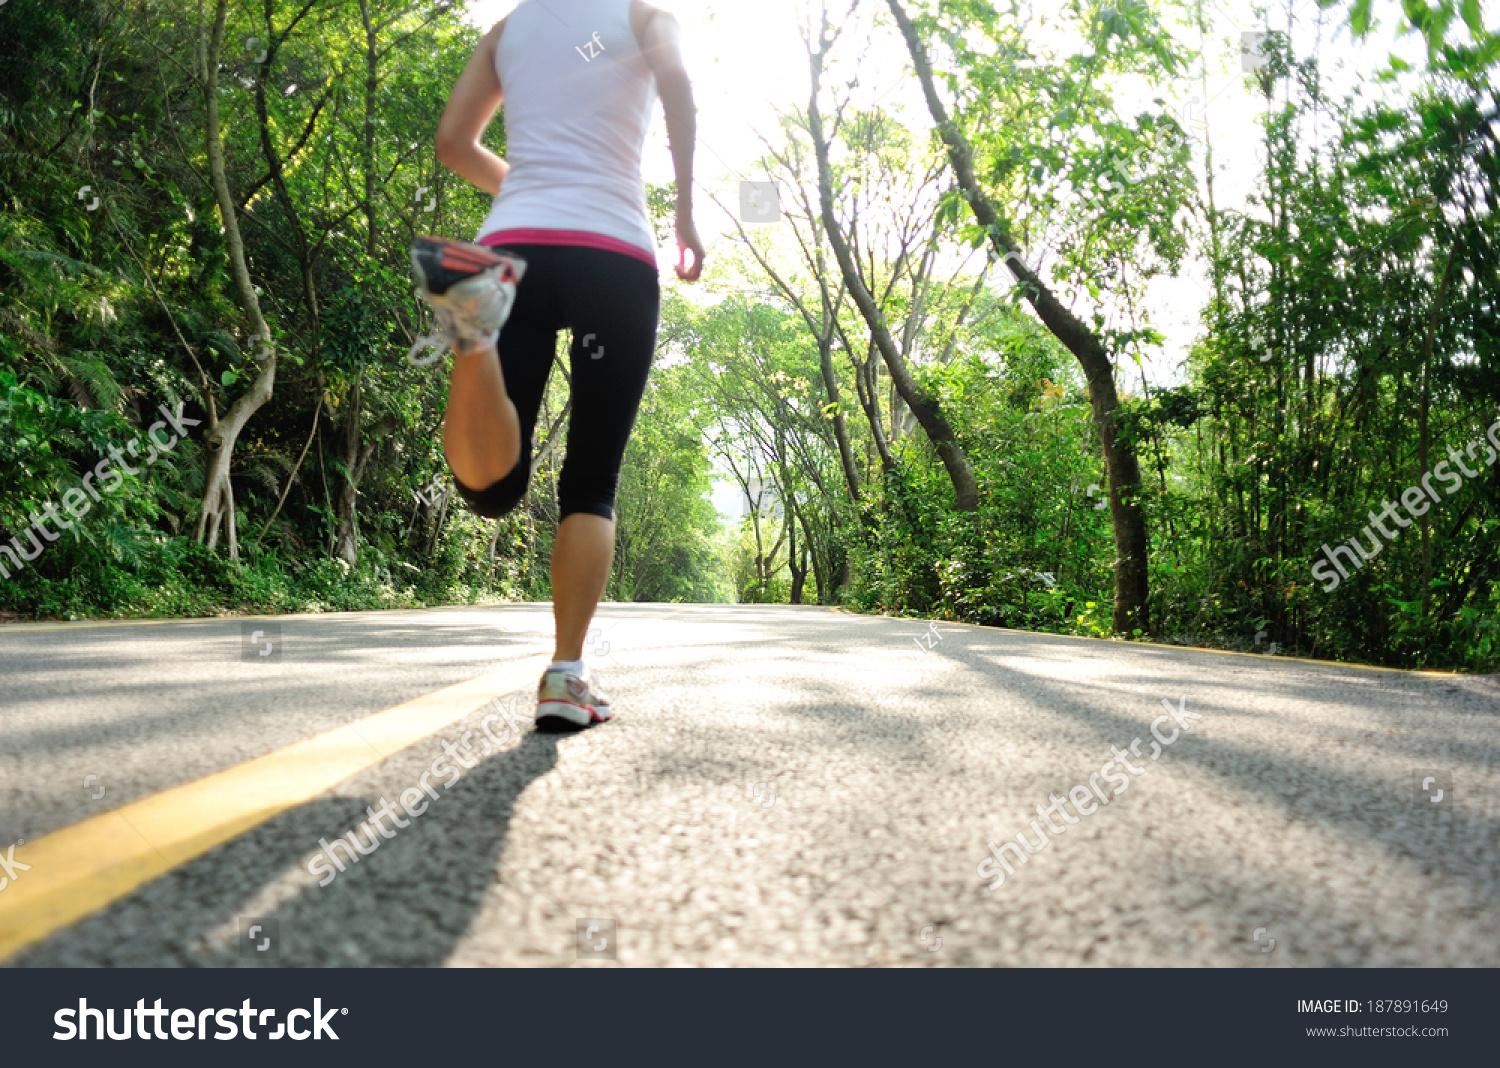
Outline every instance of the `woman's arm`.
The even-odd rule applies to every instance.
[[[676,227],[680,254],[677,275],[690,283],[699,279],[705,254],[693,220],[693,162],[696,134],[696,114],[691,84],[682,61],[680,45],[680,26],[674,16],[636,0],[632,12],[632,23],[644,57],[652,70],[666,115],[669,140],[674,162],[676,185]],[[693,251],[695,262],[690,268],[686,266],[686,251]]]
[[[481,144],[480,139],[503,102],[503,92],[496,72],[495,54],[505,23],[503,19],[483,37],[452,92],[439,124],[436,137],[436,154],[438,161],[486,193],[497,194],[510,167],[504,160]]]

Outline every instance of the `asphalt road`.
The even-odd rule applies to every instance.
[[[1037,635],[786,607],[604,605],[590,648],[619,718],[577,735],[532,732],[529,697],[551,638],[547,606],[522,606],[122,625],[0,626],[0,859],[0,950],[8,965],[513,966],[1500,965],[1500,682]],[[352,832],[371,852],[332,849],[345,871],[327,862],[323,844]],[[999,882],[991,842],[1014,870]],[[1021,833],[1037,852],[998,848]]]

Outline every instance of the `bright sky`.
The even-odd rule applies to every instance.
[[[715,247],[736,240],[730,221],[701,189],[713,190],[727,205],[737,205],[739,181],[766,177],[753,166],[764,151],[757,132],[774,132],[776,112],[806,105],[809,69],[799,30],[814,0],[662,0],[683,24],[685,59],[693,79],[699,119],[697,216],[712,267]],[[1216,197],[1220,209],[1244,210],[1259,175],[1260,117],[1266,105],[1243,70],[1241,35],[1249,30],[1286,29],[1291,8],[1295,50],[1304,57],[1316,50],[1333,85],[1335,99],[1358,85],[1394,52],[1421,67],[1423,47],[1416,36],[1394,40],[1398,0],[1377,0],[1376,9],[1386,30],[1359,47],[1341,27],[1343,7],[1319,15],[1316,0],[1286,0],[1270,14],[1246,0],[1205,0],[1216,38],[1207,42],[1207,102],[1195,77],[1173,103],[1193,133],[1193,122],[1212,139],[1217,170]],[[851,29],[838,46],[850,62],[857,56],[862,105],[882,101],[914,128],[929,129],[931,124],[902,41],[892,27],[870,31]],[[1168,342],[1148,368],[1154,385],[1176,382],[1189,345],[1201,334],[1200,311],[1208,295],[1202,266],[1189,262],[1181,278],[1160,280],[1149,293],[1147,313]],[[673,181],[664,121],[657,121],[646,150],[645,178],[660,185]],[[486,29],[516,5],[516,0],[469,0],[470,21]],[[1143,85],[1122,81],[1114,89],[1121,114],[1155,107]],[[1137,371],[1122,372],[1122,387],[1135,394],[1140,389]],[[1198,46],[1196,29],[1182,31],[1185,43]],[[863,10],[886,9],[878,0],[864,0]],[[849,0],[829,4],[835,12],[847,10]],[[666,270],[676,250],[661,257]],[[565,6],[569,0],[543,0]]]

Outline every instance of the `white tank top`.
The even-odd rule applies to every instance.
[[[508,17],[496,53],[496,69],[503,91],[509,172],[480,231],[479,239],[591,245],[628,251],[655,264],[654,243],[640,161],[656,95],[655,78],[630,27],[630,0],[523,0]]]

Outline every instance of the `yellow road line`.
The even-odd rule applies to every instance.
[[[415,699],[197,781],[172,788],[15,847],[15,861],[31,865],[0,892],[0,960],[136,890],[141,885],[285,811],[314,798],[361,771],[455,723],[486,702],[534,683],[548,658],[534,657]]]

